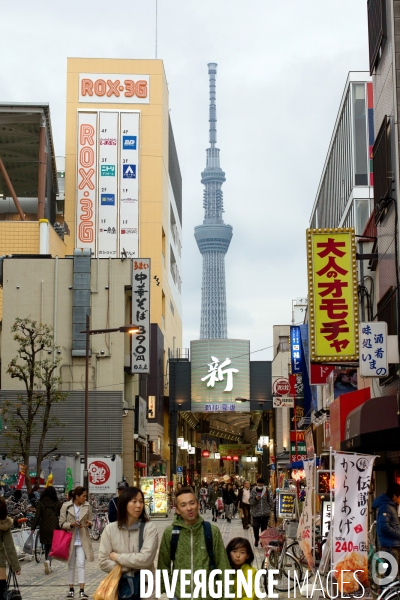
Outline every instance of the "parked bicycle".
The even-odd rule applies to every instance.
[[[90,537],[95,541],[99,540],[100,537],[104,529],[109,522],[108,519],[108,513],[104,512],[99,513],[98,511],[94,516],[92,523],[92,527],[90,528],[89,533]]]
[[[287,540],[290,538],[294,539],[296,536],[298,523],[293,523],[292,529],[285,532],[284,528],[268,528],[261,534],[260,539],[266,555],[264,568],[267,570],[275,570],[279,573],[273,577],[278,581],[275,586],[277,591],[283,592],[293,590],[296,582],[302,581],[302,568],[300,563],[293,553],[288,551],[288,545]],[[265,575],[265,589],[268,589],[268,575]]]

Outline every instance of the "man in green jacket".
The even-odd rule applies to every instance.
[[[193,575],[196,570],[205,570],[207,574],[207,582],[210,571],[210,558],[206,542],[203,521],[199,514],[199,502],[190,488],[182,488],[176,495],[176,517],[172,525],[166,528],[163,535],[159,552],[157,570],[168,570],[169,580],[171,582],[173,570],[190,570],[190,584],[186,588],[186,592],[190,590],[192,597],[195,586]],[[212,536],[212,543],[214,563],[214,569],[220,569],[222,572],[231,568],[218,527],[210,524]],[[173,532],[178,526],[180,530],[173,566],[171,560],[171,546]],[[174,596],[180,600],[181,595],[180,588],[180,578],[178,577]],[[162,577],[162,593],[166,592]],[[207,598],[211,598],[207,585]],[[216,579],[223,579],[223,575]]]

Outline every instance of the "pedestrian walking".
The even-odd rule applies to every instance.
[[[238,499],[239,501],[239,508],[243,511],[242,521],[243,529],[249,529],[250,527],[250,484],[250,480],[245,480],[243,486],[239,491]]]
[[[226,549],[231,568],[236,571],[235,580],[235,597],[237,600],[241,599],[246,600],[256,600],[254,581],[257,570],[251,565],[254,560],[254,554],[248,540],[240,537],[236,537],[229,542]],[[245,580],[249,582],[249,572],[251,576],[252,593],[250,597],[245,597],[242,587],[242,594],[238,596],[238,573],[239,569],[243,572]]]
[[[53,539],[53,534],[54,530],[59,529],[59,520],[62,503],[58,500],[57,492],[53,486],[49,486],[43,490],[37,505],[36,512],[31,526],[31,530],[33,533],[39,524],[39,531],[40,543],[44,545],[45,553],[44,569],[46,574],[48,574],[52,571],[51,564],[51,556],[49,560],[49,552],[50,552]]]
[[[376,522],[378,539],[381,551],[387,552],[393,556],[397,562],[399,569],[400,565],[400,526],[398,514],[398,507],[400,504],[400,484],[396,483],[391,483],[388,487],[386,494],[382,494],[376,498],[372,505],[373,509],[377,509],[377,515]]]
[[[18,559],[11,532],[13,525],[13,519],[8,516],[7,504],[4,498],[0,496],[0,598],[5,597],[5,593],[7,589],[6,575],[6,560],[16,574],[18,576],[21,572],[21,567]]]
[[[117,514],[118,500],[120,495],[123,490],[129,487],[128,481],[122,480],[124,481],[119,482],[117,486],[117,496],[112,498],[109,503],[108,510],[108,519],[109,523],[117,522]]]
[[[272,499],[269,491],[265,485],[265,480],[262,478],[257,479],[257,484],[253,489],[251,493],[249,502],[251,515],[253,524],[255,543],[255,547],[258,547],[259,542],[260,528],[262,533],[268,527],[270,515],[272,507]]]
[[[128,487],[121,491],[118,500],[118,517],[117,521],[106,526],[101,538],[99,553],[99,565],[102,570],[109,573],[117,564],[121,565],[123,574],[120,581],[118,598],[130,600],[135,597],[135,590],[139,590],[140,569],[150,570],[155,576],[154,562],[158,546],[158,534],[156,528],[146,515],[143,491],[136,487]],[[148,598],[155,598],[155,592]]]
[[[228,523],[230,523],[232,518],[234,505],[236,498],[233,488],[231,483],[228,483],[226,489],[223,490],[223,500],[225,507],[225,516]]]
[[[78,486],[73,491],[71,502],[67,502],[62,505],[59,524],[62,529],[73,532],[69,555],[68,566],[68,572],[69,592],[65,598],[74,598],[75,594],[74,589],[75,571],[77,568],[80,591],[78,597],[84,599],[90,597],[84,592],[85,580],[85,561],[94,562],[94,555],[91,541],[88,530],[92,524],[92,509],[90,505],[87,501],[87,492],[84,487]]]
[[[218,498],[222,499],[222,493],[220,489],[219,488],[218,484],[214,484],[214,486],[212,492],[210,493],[209,500],[211,506],[212,514],[212,520],[216,522],[217,520],[219,511],[216,504]]]
[[[195,585],[194,578],[196,571],[201,569],[207,571],[206,580],[212,570],[217,569],[224,571],[230,568],[228,559],[218,527],[202,519],[199,513],[199,503],[192,490],[188,488],[182,488],[177,494],[176,515],[172,525],[165,529],[160,546],[157,569],[162,570],[167,570],[170,584],[173,572],[177,570],[187,569],[190,574],[190,587],[192,598]],[[179,600],[181,598],[180,591],[180,579],[178,578],[174,596]],[[162,580],[161,589],[162,593],[166,593],[164,582]],[[216,578],[223,579],[224,573]],[[207,599],[211,598],[207,592]]]

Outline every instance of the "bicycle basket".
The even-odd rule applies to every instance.
[[[283,544],[285,538],[283,532],[278,529],[274,527],[269,527],[260,534],[260,538],[263,546],[267,546],[273,541]]]
[[[296,521],[291,521],[287,523],[286,523],[284,527],[287,538],[294,539],[298,538],[297,537],[297,532],[299,523]]]

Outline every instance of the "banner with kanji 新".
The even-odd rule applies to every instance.
[[[336,570],[335,577],[339,584],[340,592],[351,594],[361,597],[362,587],[368,587],[368,499],[370,491],[372,472],[375,456],[360,455],[335,452],[335,508],[333,520],[332,563],[332,569]]]
[[[348,228],[341,229],[307,229],[307,239],[310,327],[310,362],[337,363],[358,361],[358,310],[356,252],[354,229]]]

